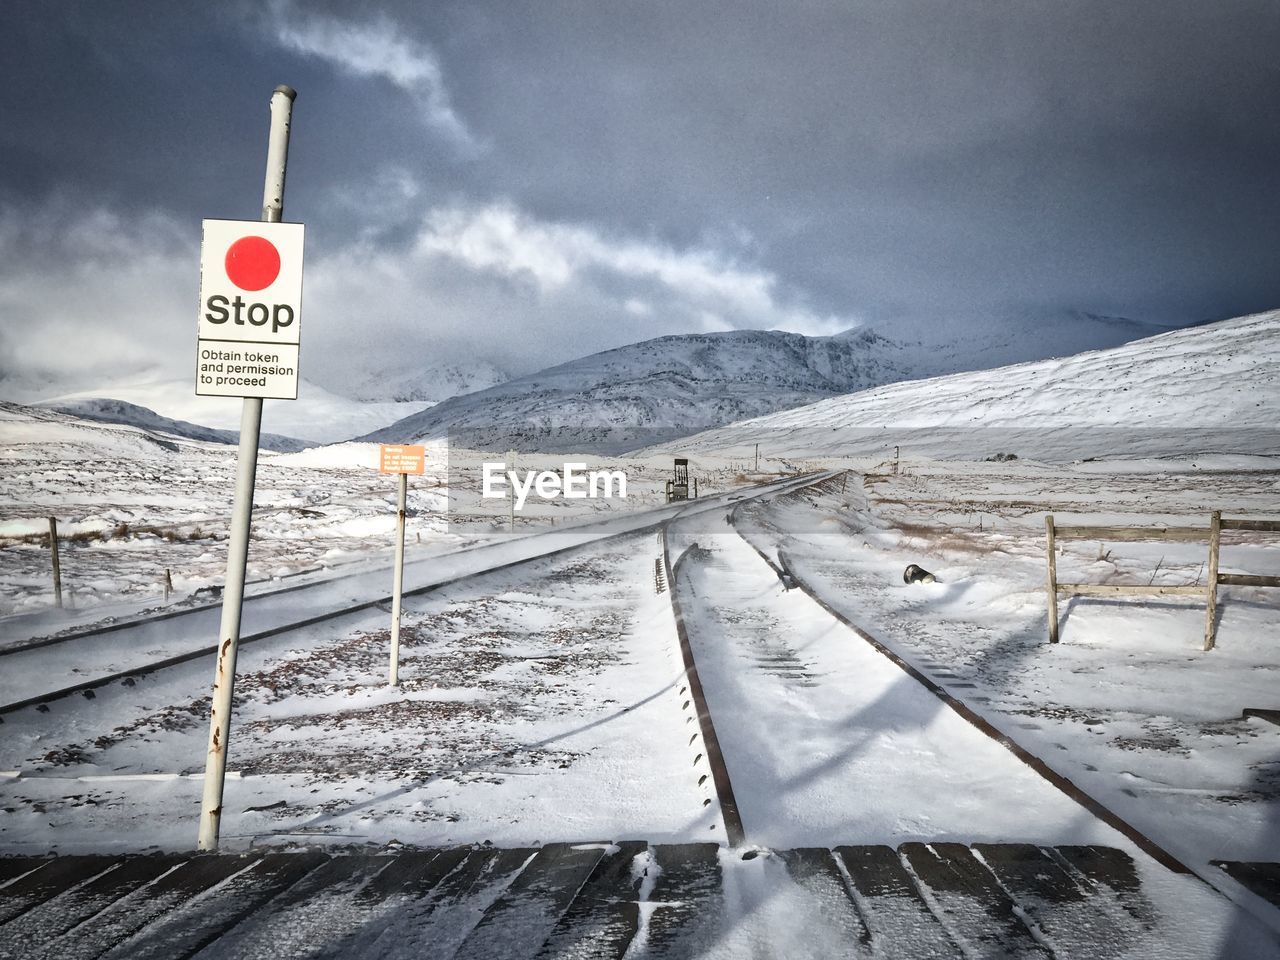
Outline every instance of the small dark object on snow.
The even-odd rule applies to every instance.
[[[932,583],[937,582],[936,576],[932,573],[922,568],[915,564],[911,564],[906,567],[903,577],[904,582],[908,584],[919,583]]]
[[[251,812],[268,811],[287,807],[287,800],[280,800],[270,804],[258,806],[251,806],[245,809],[244,813]]]

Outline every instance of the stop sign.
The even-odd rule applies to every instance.
[[[253,221],[207,220],[203,222],[197,356],[197,395],[296,399],[300,334],[304,225]]]

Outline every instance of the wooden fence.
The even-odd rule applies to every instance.
[[[1049,623],[1049,643],[1059,641],[1058,595],[1121,596],[1126,595],[1202,596],[1207,600],[1204,651],[1212,650],[1215,644],[1217,595],[1218,587],[1224,585],[1280,587],[1280,577],[1218,573],[1221,532],[1229,530],[1280,533],[1280,520],[1223,519],[1220,511],[1214,511],[1208,528],[1189,527],[1055,526],[1053,515],[1046,515],[1047,555],[1047,584]],[[1123,584],[1058,583],[1056,571],[1056,542],[1058,538],[1089,539],[1119,542],[1154,540],[1170,542],[1209,542],[1208,579],[1206,584],[1171,586]]]

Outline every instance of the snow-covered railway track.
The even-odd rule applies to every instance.
[[[113,624],[96,631],[78,633],[61,642],[0,651],[0,716],[81,694],[92,699],[101,688],[216,655],[219,607],[212,605],[176,613],[169,611],[121,625]],[[656,530],[681,513],[721,509],[727,504],[792,489],[799,481],[792,478],[676,506],[662,507],[571,530],[546,533],[419,560],[406,567],[404,597],[419,596],[487,574],[513,569],[530,562],[559,556],[638,533]],[[319,583],[292,586],[245,599],[241,645],[257,643],[390,603],[384,569]]]
[[[945,752],[951,746],[961,766],[970,765],[976,749],[985,763],[997,764],[1002,779],[1023,775],[1017,789],[1043,794],[1041,780],[1072,801],[1048,812],[1052,817],[1073,812],[1076,803],[1174,872],[1191,872],[1175,856],[1091,797],[841,611],[788,565],[784,547],[773,558],[736,527],[737,508],[726,517],[691,518],[672,522],[672,540],[688,540],[672,573],[673,599],[691,656],[702,668],[691,670],[705,699],[706,725],[713,727],[712,715],[729,736],[714,750],[739,782],[732,813],[747,841],[780,847],[820,841],[828,819],[841,813],[822,804],[829,798],[847,799],[847,790],[824,790],[823,780],[874,776],[886,790],[895,778],[913,783],[912,793],[927,793],[944,781],[953,787],[964,772]],[[890,804],[887,798],[858,811],[866,819],[880,818]],[[937,743],[913,737],[914,730],[944,726]],[[966,830],[990,826],[960,817],[955,825]],[[877,740],[891,743],[881,756],[875,754]],[[986,784],[971,779],[963,783],[979,792]],[[929,809],[924,819],[936,820],[943,811]],[[1040,795],[1034,802],[1055,806],[1053,799]],[[796,743],[808,743],[809,750],[795,751]]]
[[[431,843],[481,842],[532,843],[548,835],[611,835],[628,825],[656,838],[723,839],[711,787],[697,783],[680,748],[691,732],[678,708],[681,671],[667,597],[654,591],[655,532],[673,513],[725,512],[729,498],[708,499],[665,511],[652,522],[541,556],[462,576],[405,599],[399,688],[386,685],[387,617],[381,609],[345,610],[243,649],[239,658],[226,841],[289,843],[310,837],[424,840]],[[98,689],[90,703],[76,695],[7,715],[0,770],[6,806],[17,815],[0,824],[0,849],[43,851],[80,840],[91,826],[111,838],[160,822],[163,849],[181,849],[188,830],[183,804],[199,784],[208,701],[208,661],[196,658]],[[794,480],[732,495],[760,496],[790,488]]]
[[[1044,782],[1087,813],[1088,818],[1114,832],[1119,835],[1158,864],[1174,873],[1200,880],[1255,915],[1274,930],[1280,930],[1280,917],[1247,887],[1217,868],[1195,868],[1197,861],[1171,851],[1170,846],[1064,774],[1036,747],[1038,742],[1025,743],[1001,727],[1001,718],[983,711],[917,665],[895,647],[853,619],[848,612],[848,598],[833,594],[833,583],[806,575],[804,565],[790,560],[786,529],[774,529],[772,538],[762,535],[770,526],[767,521],[759,528],[743,522],[742,512],[736,505],[726,519],[741,542],[790,590],[803,595],[827,616],[840,624],[911,681],[911,685],[945,708],[945,713],[959,719],[1009,755]],[[1023,830],[1016,808],[1006,823],[1006,830]],[[828,478],[807,486],[821,491]],[[787,492],[784,497],[803,492],[799,489]],[[826,493],[845,486],[840,482]],[[973,683],[959,683],[959,687],[972,687]]]

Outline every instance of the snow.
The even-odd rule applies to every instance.
[[[890,356],[896,348],[873,333],[812,338],[774,331],[738,331],[663,337],[599,353],[445,402],[364,438],[391,442],[396,438],[424,439],[452,435],[459,445],[487,449],[624,451],[696,430],[904,376]]]
[[[851,618],[988,717],[994,726],[1201,871],[1212,859],[1280,860],[1280,775],[1271,725],[1240,717],[1243,707],[1273,704],[1278,666],[1275,653],[1276,594],[1261,588],[1221,588],[1217,649],[1203,653],[1204,601],[1196,598],[1061,599],[1062,641],[1054,647],[1046,643],[1043,514],[1051,511],[1063,522],[1154,524],[1190,515],[1207,528],[1207,507],[1230,490],[1243,512],[1280,513],[1274,474],[1218,476],[1210,480],[1139,474],[1103,474],[1021,464],[950,469],[950,465],[912,464],[907,470],[805,497],[775,499],[768,507],[744,506],[741,528],[765,552],[783,548],[789,566]],[[1194,582],[1203,575],[1207,545],[1063,541],[1058,575],[1094,582]],[[1244,533],[1223,550],[1223,568],[1280,574],[1280,541]],[[904,585],[901,570],[912,561],[939,575],[936,584]],[[1155,500],[1165,512],[1151,516],[1143,508]]]
[[[355,400],[327,389],[303,378],[300,382],[298,401],[266,400],[263,405],[262,430],[268,433],[319,443],[344,441],[386,425],[430,406],[430,401],[371,401]],[[239,431],[243,402],[235,399],[196,396],[191,378],[104,384],[87,390],[39,398],[43,406],[62,407],[105,397],[146,408],[164,417],[222,430]]]
[[[1044,523],[1207,526],[1209,512],[1280,518],[1280,470],[1274,457],[1280,313],[1176,332],[1106,352],[864,391],[687,439],[696,471],[718,492],[741,482],[760,442],[766,469],[837,466],[852,472],[804,493],[745,501],[728,522],[730,498],[653,510],[671,461],[657,450],[624,460],[642,495],[591,533],[584,513],[547,511],[525,522],[527,537],[500,539],[492,522],[445,523],[445,495],[475,482],[449,473],[452,452],[434,444],[426,476],[411,482],[410,575],[421,585],[568,545],[576,550],[470,578],[406,600],[400,690],[387,688],[388,611],[372,607],[242,648],[223,836],[228,849],[287,844],[444,844],[722,840],[723,825],[681,705],[681,664],[668,595],[654,591],[658,542],[646,525],[675,516],[668,540],[685,557],[675,582],[751,848],[720,853],[725,901],[703,945],[705,956],[740,956],[788,945],[829,956],[848,943],[825,925],[820,896],[792,879],[780,849],[941,840],[1099,843],[1130,852],[1161,915],[1158,935],[1115,951],[1145,957],[1251,955],[1269,947],[1211,887],[1166,871],[912,681],[800,590],[788,590],[752,547],[784,561],[824,598],[1017,742],[1259,916],[1275,914],[1209,864],[1215,859],[1280,860],[1280,769],[1272,725],[1240,717],[1244,706],[1276,707],[1276,590],[1224,587],[1217,650],[1203,653],[1204,602],[1190,598],[1063,599],[1062,643],[1046,644]],[[165,568],[183,593],[220,580],[233,458],[216,444],[2,404],[0,552],[8,643],[81,622],[153,603]],[[6,717],[0,745],[0,851],[190,849],[202,783],[211,665],[203,660]],[[372,468],[375,444],[350,443],[261,458],[251,576],[332,580],[248,605],[245,624],[283,622],[384,594],[394,485]],[[1204,583],[1205,545],[1063,540],[1059,580],[1180,585]],[[138,645],[74,641],[6,659],[5,683],[18,692],[182,646],[186,629],[129,632]],[[1243,532],[1225,540],[1223,570],[1280,576],[1280,538]],[[42,523],[53,512],[71,535],[62,564],[76,612],[50,614]],[[1068,946],[1078,919],[1031,903],[1026,918],[1045,942]],[[213,635],[215,608],[182,621],[201,644]],[[908,562],[935,572],[936,584],[903,584]],[[652,891],[658,863],[649,857],[632,865]],[[636,387],[660,410],[673,396]]]
[[[980,459],[1005,454],[1058,461],[1094,457],[1113,459],[1192,457],[1227,455],[1273,457],[1280,448],[1276,398],[1280,395],[1280,312],[1272,312],[1159,335],[1112,349],[1001,368],[879,387],[740,422],[666,445],[666,449],[748,457],[757,443],[769,457],[808,458],[867,456],[891,457],[896,446],[907,454],[952,459]]]
[[[738,804],[748,840],[775,849],[826,845],[832,842],[897,844],[911,840],[996,840],[1050,843],[1115,843],[1116,837],[1014,757],[968,724],[798,590],[784,591],[776,575],[728,525],[721,513],[679,525],[680,536],[699,545],[677,579],[699,669],[733,781],[748,787]]]
[[[674,839],[691,832],[714,839],[718,813],[704,807],[677,698],[678,653],[669,603],[651,588],[655,539],[648,533],[563,558],[536,562],[517,574],[496,574],[405,601],[400,690],[386,687],[387,614],[376,609],[240,650],[232,768],[240,775],[228,783],[222,835],[230,848],[303,835],[315,840],[387,837],[425,845],[490,841],[508,846],[591,837]],[[202,661],[138,681],[137,686],[102,688],[88,717],[69,703],[7,716],[0,768],[20,772],[3,787],[14,814],[0,821],[0,847],[11,850],[125,849],[138,844],[132,830],[145,822],[150,843],[166,849],[189,849],[207,728],[209,663]],[[538,583],[537,594],[510,589],[520,583]],[[121,781],[119,774],[171,777]],[[111,716],[109,731],[95,718]]]

